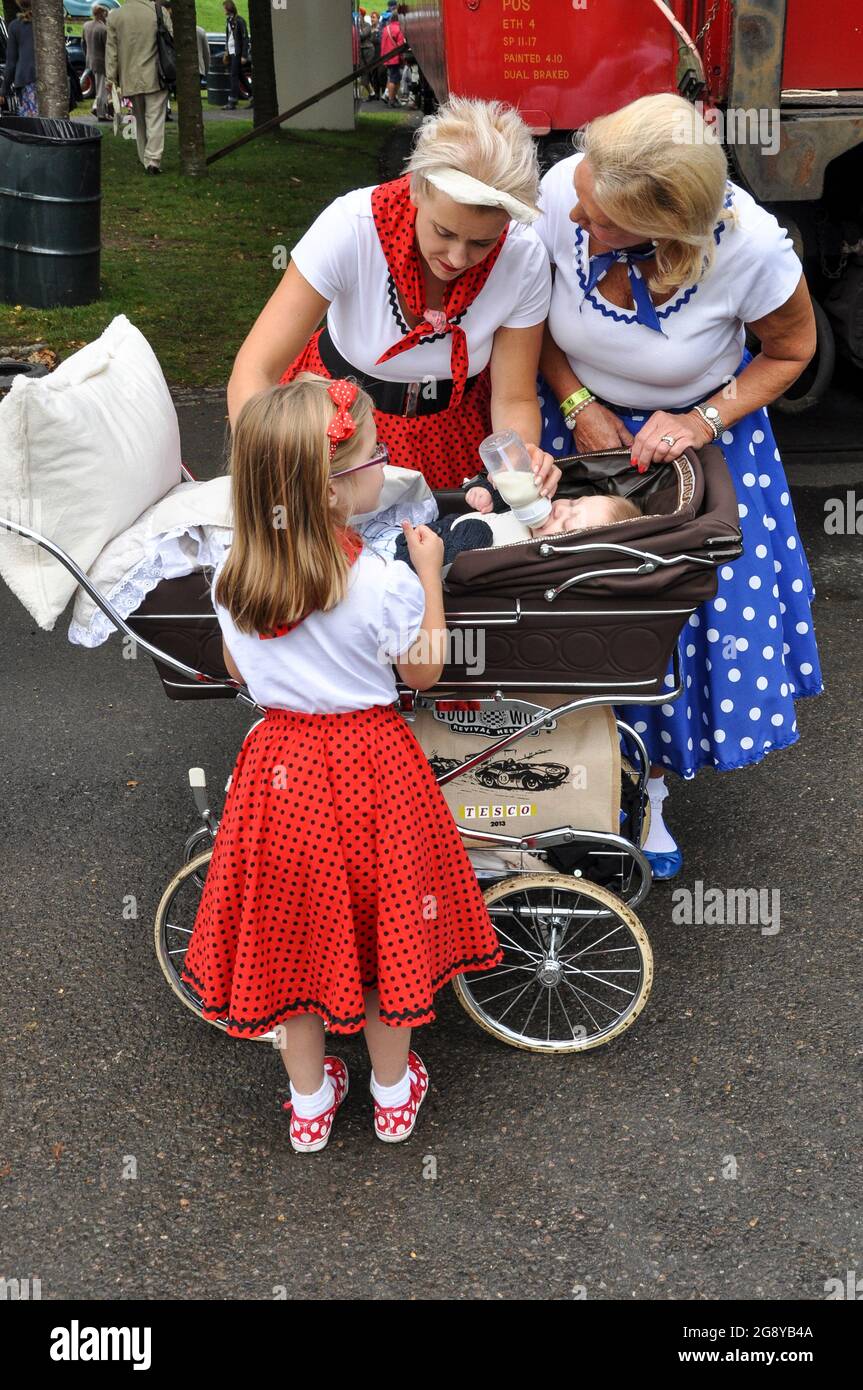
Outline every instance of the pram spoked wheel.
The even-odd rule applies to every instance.
[[[182,965],[189,942],[203,887],[213,850],[212,845],[186,863],[166,887],[156,913],[155,926],[155,950],[162,971],[175,996],[199,1019],[203,1018],[200,996],[181,978]],[[270,1032],[252,1041],[272,1043],[274,1034]],[[225,1031],[223,1022],[204,1019],[213,1026]]]
[[[188,860],[167,886],[162,896],[155,918],[155,950],[162,971],[172,990],[179,1000],[199,1018],[203,1017],[200,997],[181,978],[182,965],[190,939],[206,873],[212,854],[211,847]]]
[[[483,895],[504,953],[502,965],[487,971],[457,976],[452,983],[458,998],[474,1021],[507,1045],[541,1053],[567,1053],[592,1049],[620,1035],[635,1021],[649,997],[653,971],[652,953],[645,930],[631,909],[612,892],[588,881],[560,874],[536,874],[512,876],[491,886]]]

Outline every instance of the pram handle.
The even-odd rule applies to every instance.
[[[686,560],[712,567],[715,562],[709,558],[687,554],[682,554],[669,558],[659,556],[652,552],[648,552],[617,542],[589,542],[566,546],[543,542],[538,553],[543,557],[552,554],[572,554],[596,550],[612,551],[641,559],[649,563],[650,569],[641,572],[650,572],[657,567],[674,565]]]
[[[610,578],[625,575],[642,575],[652,573],[659,568],[668,568],[687,562],[714,568],[714,559],[684,554],[667,558],[615,543],[588,543],[572,546],[554,546],[545,542],[540,548],[540,554],[546,556],[553,553],[572,554],[595,550],[619,553],[638,558],[643,562],[636,566],[620,567],[610,570],[589,571],[573,576],[555,588],[544,590],[544,598],[551,603],[563,592],[581,583],[591,580]]]

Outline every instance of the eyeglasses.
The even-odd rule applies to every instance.
[[[370,459],[363,463],[358,464],[331,474],[331,477],[333,481],[355,471],[359,471],[366,468],[377,465],[387,465],[389,462],[389,452],[386,444],[381,444],[377,449]]]

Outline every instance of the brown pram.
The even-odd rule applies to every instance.
[[[429,757],[471,855],[506,958],[497,970],[455,979],[456,994],[476,1022],[507,1044],[540,1052],[578,1052],[609,1041],[630,1026],[647,1001],[652,979],[652,954],[636,910],[650,889],[650,867],[640,848],[646,828],[648,757],[641,735],[611,710],[629,704],[666,703],[681,694],[676,646],[680,631],[702,601],[716,594],[718,565],[733,561],[742,550],[734,488],[720,449],[712,445],[638,475],[623,450],[563,459],[559,497],[608,492],[635,497],[647,514],[600,528],[460,554],[445,574],[445,605],[450,644],[440,683],[424,694],[399,686],[400,706]],[[72,561],[45,537],[9,522],[11,528],[43,545],[70,570],[113,623],[154,659],[169,699],[231,698],[257,709],[250,695],[226,673],[206,572],[162,582],[125,622]],[[200,1017],[199,1000],[179,977],[219,821],[209,806],[204,772],[192,768],[189,778],[203,823],[186,840],[183,866],[164,891],[155,926],[157,956],[174,993]],[[614,787],[610,810],[579,824],[579,775]],[[435,493],[441,513],[466,509],[463,492]],[[438,747],[445,730],[451,738],[448,757]],[[523,755],[531,740],[542,749]]]

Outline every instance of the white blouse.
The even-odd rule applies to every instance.
[[[388,562],[365,547],[351,568],[345,598],[329,612],[314,612],[292,631],[280,637],[267,639],[237,630],[227,610],[215,603],[215,586],[221,566],[214,573],[212,595],[223,638],[255,701],[264,708],[281,708],[313,713],[342,713],[393,703],[398,697],[391,663],[417,639],[425,612],[425,594],[417,574],[403,561]]]
[[[428,335],[422,343],[378,366],[377,358],[410,330],[404,319],[371,212],[371,188],[363,188],[339,197],[322,212],[292,251],[292,259],[303,276],[330,304],[326,322],[338,353],[359,370],[387,381],[414,381],[429,377],[451,380],[451,335]],[[546,320],[551,294],[551,273],[544,245],[533,228],[511,221],[502,250],[480,293],[459,320],[466,334],[469,354],[469,376],[477,375],[489,363],[496,329],[531,327]]]
[[[556,268],[549,317],[549,330],[581,382],[610,403],[651,411],[691,405],[713,393],[733,376],[740,364],[745,342],[744,326],[781,307],[795,291],[802,274],[802,266],[783,227],[742,188],[728,182],[725,207],[735,209],[736,221],[719,221],[715,230],[715,259],[709,271],[694,285],[681,290],[656,309],[664,336],[636,321],[635,313],[610,304],[602,295],[602,281],[586,296],[589,260],[587,234],[568,219],[577,200],[572,177],[582,154],[575,154],[552,167],[542,180],[541,217],[535,225]]]

